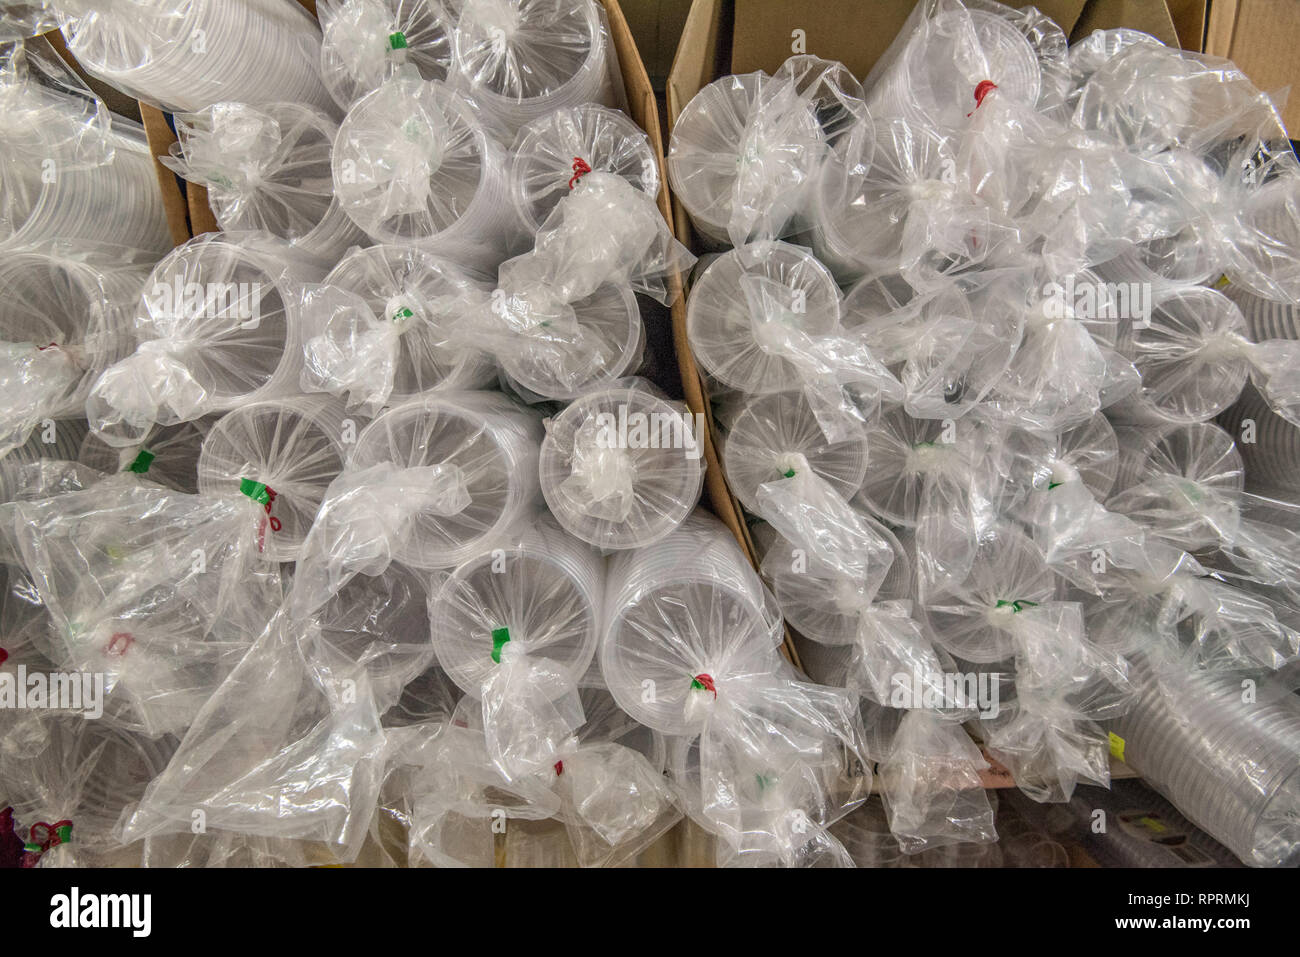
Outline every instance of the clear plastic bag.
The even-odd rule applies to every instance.
[[[320,58],[322,79],[338,107],[345,110],[359,99],[399,73],[414,69],[424,80],[446,80],[451,64],[452,13],[437,0],[325,0],[317,5],[323,35]]]
[[[628,379],[583,394],[548,423],[539,458],[540,487],[553,516],[570,534],[601,549],[635,548],[654,543],[672,532],[695,508],[703,485],[703,436],[697,433],[697,424],[684,405],[667,400],[653,384],[644,379]]]
[[[256,108],[243,103],[223,102],[201,112],[176,118],[178,140],[159,161],[182,177],[205,187],[220,227],[226,231],[260,231],[270,233],[322,258],[335,259],[350,247],[365,241],[365,235],[342,211],[335,200],[330,157],[339,126],[323,112],[304,105],[274,102]]]

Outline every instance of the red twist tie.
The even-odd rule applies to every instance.
[[[42,854],[54,847],[64,843],[64,839],[60,831],[66,828],[70,830],[72,826],[72,820],[64,819],[51,825],[47,822],[40,821],[33,824],[29,831],[29,839],[30,843],[38,845]],[[38,829],[43,829],[45,834],[43,838],[37,838]]]
[[[133,636],[129,633],[123,632],[112,634],[106,649],[106,653],[124,655],[134,642]],[[121,643],[121,651],[115,651],[120,641]]]
[[[715,700],[717,699],[717,693],[714,680],[708,673],[702,673],[692,678],[692,687],[708,691],[712,693]]]
[[[571,191],[583,175],[592,172],[592,168],[582,159],[578,157],[574,157],[572,169],[574,174],[568,181],[568,187]]]
[[[988,94],[997,88],[997,85],[990,80],[982,80],[975,88],[974,95],[977,110],[980,107]],[[966,114],[967,118],[974,114],[973,112]]]
[[[557,777],[563,774],[564,767],[562,759],[554,764],[554,769]]]
[[[0,665],[3,665],[5,661],[9,658],[9,653],[4,649],[0,647]]]

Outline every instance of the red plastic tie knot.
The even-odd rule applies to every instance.
[[[583,175],[592,172],[592,168],[580,157],[574,157],[572,168],[574,175],[568,180],[568,187],[571,191]]]
[[[43,853],[70,840],[70,834],[72,826],[72,820],[64,819],[52,824],[41,821],[34,823],[29,830],[29,842],[40,847],[40,853]],[[38,829],[43,829],[44,837],[37,838]]]
[[[4,649],[0,647],[0,665],[3,665],[8,658],[10,654]]]
[[[563,774],[564,768],[563,761],[561,760],[554,763],[554,769],[557,777]]]
[[[119,632],[112,635],[106,648],[106,653],[113,654],[124,655],[135,641],[131,633]],[[120,650],[117,650],[120,642]]]
[[[715,700],[717,699],[717,693],[714,680],[708,673],[702,673],[695,676],[692,680],[691,688],[708,691],[712,693]]]
[[[976,110],[980,107],[988,94],[997,88],[997,85],[990,80],[985,79],[976,85],[974,92],[974,96],[976,104]],[[970,118],[974,111],[965,115]]]

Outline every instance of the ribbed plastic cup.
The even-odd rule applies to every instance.
[[[805,312],[794,314],[802,317],[802,332],[812,336],[828,336],[837,330],[839,311],[839,292],[831,273],[804,248],[780,242],[751,244],[742,250],[732,250],[715,259],[694,284],[687,303],[687,330],[692,351],[704,369],[726,387],[755,395],[802,389],[806,373],[784,356],[765,351],[756,338],[754,324],[741,281],[746,276],[772,280],[804,298]]]
[[[158,349],[184,364],[206,396],[202,414],[228,411],[248,402],[297,394],[303,361],[302,314],[305,285],[324,278],[320,262],[262,233],[234,240],[219,234],[205,234],[183,244],[161,260],[146,281],[135,325],[141,348]],[[126,416],[119,422],[110,422],[116,413],[93,389],[85,407],[93,428],[112,445],[131,445],[140,442],[155,423]],[[206,321],[222,319],[229,328],[216,335],[204,335]],[[251,317],[232,324],[229,319],[242,319],[245,310]]]
[[[631,286],[604,282],[592,295],[571,304],[578,331],[571,341],[540,339],[534,342],[520,336],[518,349],[498,352],[497,358],[509,381],[534,396],[559,400],[568,400],[638,370],[644,357],[645,333],[637,300]]]
[[[1254,424],[1254,442],[1239,442],[1236,447],[1244,464],[1246,489],[1263,492],[1276,490],[1300,493],[1300,428],[1275,414],[1251,383],[1247,384],[1238,403],[1221,415],[1217,422],[1232,436],[1243,437],[1248,419]]]
[[[584,166],[593,171],[615,173],[652,198],[658,197],[660,185],[658,165],[646,134],[622,112],[592,102],[576,106],[562,108],[531,121],[519,131],[511,155],[511,195],[527,233],[536,233],[559,202],[576,184]]]
[[[699,730],[705,714],[687,709],[687,696],[696,693],[708,695],[707,686],[692,690],[692,683],[702,674],[715,681],[719,696],[725,693],[728,666],[741,659],[751,668],[777,668],[783,632],[774,602],[728,531],[716,520],[695,515],[662,541],[636,550],[620,552],[610,560],[600,658],[602,674],[611,693],[626,712],[650,728],[671,735],[686,735]],[[653,687],[654,695],[645,695],[646,687]]]
[[[453,568],[478,553],[486,543],[495,542],[539,501],[537,461],[542,432],[539,416],[500,394],[485,392],[456,392],[416,398],[385,411],[360,433],[348,465],[355,470],[386,463],[402,468],[442,465],[458,469],[470,502],[454,516],[419,511],[410,518],[411,535],[394,553],[394,559],[417,569]]]
[[[1236,337],[1248,337],[1248,327],[1239,309],[1224,295],[1208,288],[1191,286],[1163,295],[1152,309],[1149,327],[1139,328],[1137,323],[1125,323],[1116,331],[1115,348],[1122,356],[1131,360],[1143,377],[1142,389],[1108,408],[1108,414],[1119,421],[1142,424],[1184,424],[1208,420],[1232,404],[1240,394],[1250,372],[1250,364],[1233,343]]]
[[[787,392],[752,398],[735,417],[726,434],[723,446],[723,462],[730,488],[748,511],[757,513],[758,490],[761,485],[783,479],[801,456],[818,476],[824,479],[846,499],[853,497],[862,485],[868,467],[868,447],[864,438],[856,436],[844,441],[829,442],[803,392]]]
[[[104,165],[88,166],[70,161],[52,142],[40,160],[18,155],[6,156],[0,163],[0,248],[16,249],[54,240],[85,241],[122,247],[159,257],[172,246],[153,163],[141,131],[125,120],[115,119],[109,138],[115,149],[112,161]]]
[[[501,629],[508,629],[508,645],[557,669],[568,681],[556,683],[557,693],[574,687],[588,669],[596,649],[604,581],[604,565],[590,547],[570,537],[550,521],[530,521],[514,530],[510,541],[465,559],[430,597],[429,613],[432,638],[438,662],[459,687],[474,698],[481,697],[483,685],[492,675],[505,651],[496,644]]]
[[[573,536],[602,549],[627,549],[648,546],[670,534],[696,508],[703,482],[702,441],[685,406],[665,399],[645,380],[631,380],[581,396],[550,421],[541,449],[539,471],[543,496],[556,520]],[[628,500],[613,504],[592,489],[621,481]],[[619,435],[619,422],[630,424],[626,435]],[[575,457],[583,470],[575,477]],[[639,422],[644,440],[636,436]]]
[[[29,251],[16,251],[0,256],[0,287],[5,291],[0,300],[0,341],[16,344],[29,343],[44,350],[56,349],[72,366],[69,389],[46,410],[46,415],[56,419],[83,416],[87,395],[97,375],[110,364],[129,355],[136,345],[132,319],[146,272],[140,267],[94,266],[53,253]]]
[[[390,319],[409,310],[414,315],[402,324],[391,399],[395,404],[431,390],[446,391],[472,390],[487,386],[496,377],[492,361],[482,353],[461,348],[451,341],[451,329],[464,317],[458,305],[465,293],[480,289],[485,296],[488,288],[472,271],[452,261],[411,246],[383,245],[350,251],[326,277],[325,283],[338,286],[363,298],[377,316]]]
[[[961,453],[955,445],[942,443],[943,431],[942,421],[912,418],[900,405],[884,408],[877,420],[865,430],[866,455],[870,463],[856,499],[874,514],[894,525],[912,527],[916,526],[927,476],[960,466]]]
[[[342,470],[347,449],[343,441],[345,414],[341,400],[325,396],[302,396],[243,404],[216,421],[203,444],[197,469],[199,492],[237,498],[248,480],[276,493],[262,522],[269,527],[259,534],[265,556],[276,561],[296,561],[329,484]]]
[[[1300,213],[1297,209],[1297,197],[1300,193],[1295,174],[1280,175],[1254,190],[1247,196],[1238,215],[1242,235],[1234,251],[1234,262],[1227,270],[1233,282],[1260,296],[1283,301],[1300,301]]]
[[[1292,694],[1270,692],[1244,703],[1239,676],[1155,670],[1144,660],[1133,661],[1131,673],[1140,695],[1128,713],[1108,726],[1123,740],[1125,760],[1193,822],[1252,866],[1293,866],[1300,854],[1300,701]]]
[[[117,88],[171,112],[193,112],[220,101],[246,102],[255,105],[271,102],[300,102],[328,110],[335,108],[318,72],[321,36],[316,20],[299,5],[267,0],[109,0],[68,0],[60,3],[61,28],[73,54],[89,73]]]
[[[436,0],[326,0],[318,8],[323,34],[320,60],[322,78],[336,104],[345,111],[358,99],[377,88],[401,69],[411,67],[425,80],[446,80],[451,62],[451,31],[454,21],[448,10]]]
[[[1009,19],[984,10],[974,9],[942,13],[923,25],[923,32],[913,36],[890,69],[885,70],[868,92],[867,104],[874,116],[903,118],[942,129],[962,129],[970,113],[977,107],[975,89],[983,80],[995,83],[1000,93],[1029,108],[1036,105],[1043,85],[1037,55],[1028,40]]]
[[[209,201],[219,226],[226,231],[263,229],[314,255],[333,261],[350,247],[368,242],[365,233],[342,211],[335,198],[330,157],[339,126],[322,111],[294,103],[272,103],[256,109],[279,125],[280,137],[275,143],[275,166],[257,173],[257,178],[231,189],[209,188]],[[231,126],[203,131],[213,136],[237,139],[244,134],[237,117]],[[200,118],[180,117],[177,125],[183,148],[186,138],[186,125]],[[284,137],[292,130],[293,138],[286,147]]]
[[[716,248],[732,245],[728,230],[732,218],[737,186],[746,162],[761,161],[760,144],[749,143],[748,131],[757,111],[763,86],[771,80],[764,72],[722,77],[702,88],[683,109],[673,130],[668,161],[668,172],[673,191],[685,207],[698,234]],[[791,138],[802,144],[821,141],[823,135],[811,105],[800,101],[798,108],[785,118],[792,132]],[[773,151],[789,151],[789,144],[770,144]],[[746,197],[744,202],[762,203],[762,197]],[[817,158],[809,154],[807,161],[811,167]]]
[[[1246,321],[1250,337],[1255,343],[1273,339],[1300,339],[1300,306],[1261,297],[1234,283],[1229,283],[1222,289],[1223,293],[1237,305]]]
[[[591,103],[620,107],[613,77],[620,72],[601,6],[592,0],[462,0],[458,19],[452,35],[454,82],[484,110],[513,134],[530,121],[555,110]]]
[[[399,76],[355,103],[340,127],[333,154],[334,190],[345,213],[377,243],[414,244],[467,265],[494,269],[518,227],[514,208],[509,198],[508,163],[505,148],[482,125],[473,104],[443,84]]]
[[[1055,599],[1059,588],[1058,579],[1046,563],[1042,553],[1030,538],[1009,525],[1003,523],[979,541],[968,573],[960,584],[944,587],[941,594],[925,595],[925,615],[938,642],[953,655],[967,662],[986,664],[1005,660],[1016,652],[1011,626],[1015,615],[1027,608]]]

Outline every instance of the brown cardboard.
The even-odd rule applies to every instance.
[[[168,123],[166,114],[154,107],[140,102],[139,107],[163,201],[172,242],[175,246],[186,242],[192,235],[186,212],[186,199],[182,183],[172,171],[159,162],[158,157],[168,155],[171,144],[176,142],[176,135]]]
[[[1166,0],[1167,5],[1176,30],[1180,48],[1203,53],[1205,47],[1205,34],[1208,0]]]
[[[806,53],[844,63],[855,76],[864,77],[901,29],[915,5],[915,0],[876,0],[870,3],[804,3],[797,0],[736,0],[730,73],[744,73],[762,70],[770,73],[795,52]],[[1038,0],[1032,3],[1009,0],[1009,5],[1016,7],[1032,5],[1051,17],[1068,35],[1085,6],[1085,0]]]
[[[1148,33],[1170,46],[1179,46],[1179,38],[1169,10],[1161,0],[1089,0],[1070,34],[1071,43],[1098,29],[1111,29],[1123,26]]]
[[[1300,4],[1292,0],[1212,0],[1209,11],[1205,51],[1213,55],[1233,60],[1262,91],[1275,94],[1290,86],[1291,94],[1282,111],[1283,119],[1293,138],[1300,129],[1300,56],[1296,53],[1300,42]]]

